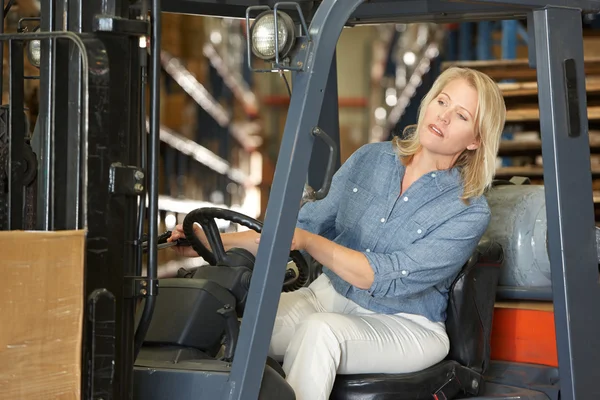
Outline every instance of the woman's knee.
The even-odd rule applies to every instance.
[[[305,319],[301,321],[297,328],[296,335],[306,336],[314,338],[323,337],[334,339],[338,342],[342,342],[343,338],[342,332],[345,326],[347,325],[344,320],[347,319],[342,315],[331,313],[316,313],[306,317]]]
[[[308,289],[301,289],[297,291],[282,294],[280,299],[272,333],[271,334],[271,340],[269,350],[269,355],[279,361],[282,360],[287,348],[295,333],[300,322],[312,313],[317,312],[315,307],[310,300],[310,293],[306,293]]]
[[[316,312],[315,307],[310,300],[310,294],[305,287],[297,291],[286,293],[282,293],[278,305],[275,323],[276,325],[293,326],[297,325],[300,321],[299,320],[304,315]]]

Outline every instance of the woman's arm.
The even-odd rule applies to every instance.
[[[292,242],[291,250],[307,251],[314,259],[331,270],[347,282],[358,288],[365,290],[371,287],[374,281],[374,271],[363,253],[347,248],[316,234],[304,230],[299,228],[296,228]],[[260,238],[256,238],[254,242],[259,243]]]
[[[303,250],[344,280],[357,288],[368,291],[372,296],[381,297],[410,295],[422,291],[448,279],[458,273],[476,246],[488,225],[490,217],[489,210],[479,209],[468,211],[455,216],[424,238],[418,241],[405,250],[387,254],[359,252],[340,245],[320,236],[297,228],[292,243],[292,250]]]
[[[295,233],[294,240],[304,241],[303,249],[310,254],[313,258],[336,274],[345,281],[358,288],[365,290],[371,287],[374,281],[374,271],[365,255],[360,252],[344,247],[321,236],[297,229]]]
[[[296,226],[303,232],[312,232],[316,236],[335,237],[335,221],[340,203],[343,199],[345,186],[348,178],[353,174],[353,169],[356,164],[371,147],[364,145],[352,154],[333,176],[329,192],[324,199],[306,204],[299,210]],[[234,247],[244,248],[256,256],[258,248],[256,239],[261,235],[253,231],[220,234],[226,251]],[[190,247],[175,246],[173,249],[180,255],[190,257],[195,257],[199,255]],[[167,241],[172,241],[186,237],[180,224],[173,230],[172,237]],[[195,232],[205,246],[210,249],[205,235],[199,226],[194,225]],[[321,259],[326,259],[325,254],[313,248],[315,254],[320,254],[321,260],[307,250],[313,258],[322,263]],[[358,256],[352,252],[352,257],[356,256],[361,263],[365,260],[364,256]],[[336,244],[326,239],[329,244],[326,249],[330,249]],[[344,253],[343,260],[347,260],[348,254]]]
[[[491,217],[489,209],[482,207],[467,210],[451,218],[403,250],[390,253],[381,253],[373,252],[363,253],[368,260],[375,274],[373,285],[366,290],[372,297],[400,297],[413,295],[455,277],[460,271],[473,252],[487,228]]]
[[[260,235],[252,230],[238,232],[220,234],[225,252],[232,248],[243,248],[251,252],[255,257],[257,252],[258,246],[254,240]],[[174,246],[172,249],[182,256],[191,257],[197,257],[198,255],[194,249],[190,246]],[[194,231],[196,235],[207,249],[212,250],[203,231],[198,225],[194,224]],[[181,238],[186,238],[181,225],[177,225],[167,242],[171,242]]]

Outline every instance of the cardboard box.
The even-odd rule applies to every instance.
[[[81,346],[84,293],[84,269],[85,231],[29,232],[0,232],[1,276],[0,283],[0,399],[22,400],[33,399],[45,399],[75,400],[81,398]]]

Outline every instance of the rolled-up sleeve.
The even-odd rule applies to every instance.
[[[363,252],[374,271],[374,281],[372,285],[367,291],[374,297],[395,297],[410,296],[428,289],[456,276],[473,252],[488,226],[490,219],[490,212],[486,207],[485,208],[467,209],[448,220],[403,250],[386,254],[373,252]]]

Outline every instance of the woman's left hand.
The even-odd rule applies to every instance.
[[[311,233],[300,228],[295,228],[294,236],[293,237],[290,251],[296,250],[300,251],[301,250],[306,250],[306,248],[310,239]],[[258,244],[260,241],[260,237],[254,241]]]

